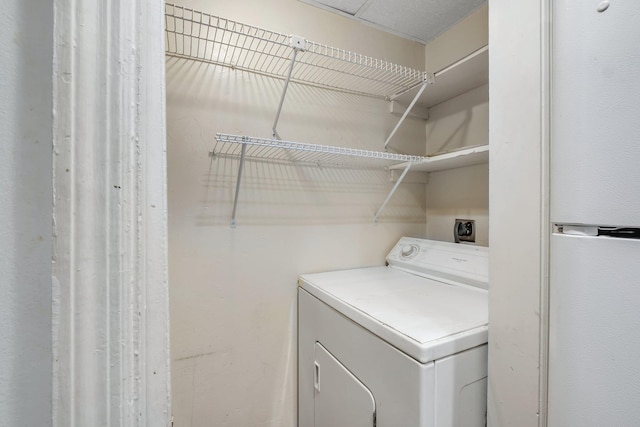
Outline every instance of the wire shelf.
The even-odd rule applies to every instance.
[[[222,157],[241,157],[243,146],[245,147],[245,156],[246,160],[275,161],[307,165],[339,167],[361,167],[378,168],[403,163],[415,163],[425,160],[425,157],[391,153],[304,143],[217,133],[215,137],[216,142],[212,155]]]
[[[252,72],[286,80],[289,65],[296,45],[298,51],[295,66],[292,72],[291,81],[336,90],[387,99],[421,84],[431,77],[425,72],[295,37],[271,31],[171,4],[165,4],[166,55],[185,58]]]

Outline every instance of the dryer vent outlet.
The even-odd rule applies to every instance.
[[[465,219],[456,219],[455,221],[453,235],[454,233],[454,239],[456,243],[465,242],[475,243],[475,220]]]

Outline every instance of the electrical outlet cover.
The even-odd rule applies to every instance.
[[[456,243],[464,242],[475,243],[475,220],[467,219],[456,219],[454,226],[454,239]]]

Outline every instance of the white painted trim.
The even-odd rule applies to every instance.
[[[159,1],[131,0],[54,0],[53,131],[54,242],[53,255],[53,404],[52,425],[57,426],[164,426],[170,423],[167,251],[166,171],[163,24],[163,3]]]
[[[548,217],[543,204],[548,196],[543,166],[546,162],[548,134],[548,92],[548,61],[547,8],[537,0],[527,0],[522,2],[495,1],[489,6],[490,108],[490,244],[491,251],[490,264],[489,320],[491,325],[489,332],[488,424],[494,427],[510,426],[537,427],[541,426],[541,391],[545,387],[540,359],[543,352],[542,312],[546,266],[547,238],[543,225]],[[514,226],[519,233],[513,233]]]
[[[544,0],[540,1],[541,13],[541,72],[542,104],[540,121],[541,125],[541,184],[541,198],[540,202],[541,216],[540,275],[541,279],[540,290],[540,312],[539,393],[539,414],[538,427],[546,427],[548,418],[548,359],[549,337],[549,274],[551,229],[550,214],[550,144],[551,122],[551,45],[552,41],[551,26],[551,15],[552,7],[551,0]]]

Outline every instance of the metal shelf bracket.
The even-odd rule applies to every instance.
[[[381,206],[376,213],[374,217],[374,222],[378,224],[379,217],[393,195],[396,191],[400,184],[404,179],[414,162],[409,162],[398,179],[388,195]]]
[[[237,225],[236,220],[236,213],[241,182],[247,146],[246,144],[242,144],[242,146],[239,166],[238,170],[238,174],[234,199],[233,206],[231,222],[231,228],[236,228]]]
[[[297,53],[300,51],[303,51],[306,45],[306,41],[302,38],[296,36],[292,36],[290,43],[293,49],[291,58],[287,74],[276,115],[272,129],[272,134],[273,138],[280,140],[282,139],[277,131],[277,126],[287,91],[291,78],[292,73],[296,60]]]
[[[419,90],[410,104],[407,108],[404,113],[399,120],[396,125],[387,138],[384,144],[384,149],[387,150],[389,142],[408,115],[428,85],[433,83],[433,78],[431,75],[427,75],[427,77],[421,85]]]

